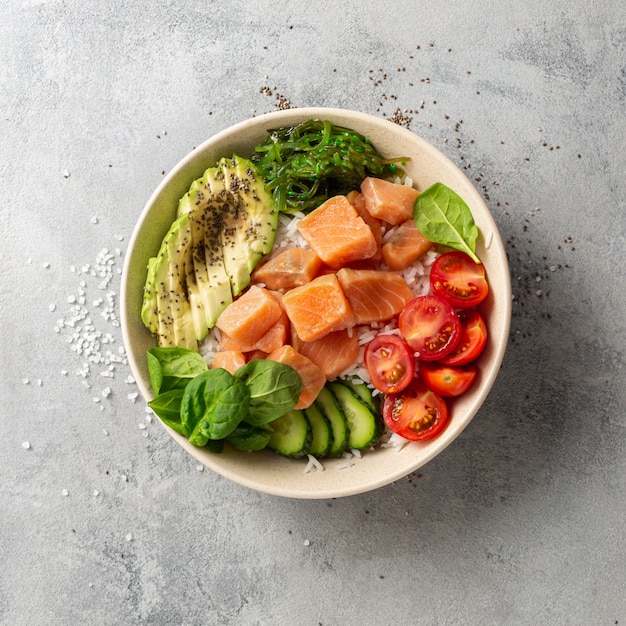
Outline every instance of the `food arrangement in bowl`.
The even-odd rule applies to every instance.
[[[205,142],[174,169],[151,198],[135,230],[123,274],[123,330],[130,362],[146,401],[175,439],[204,464],[240,484],[272,494],[301,498],[339,497],[376,488],[411,473],[445,448],[468,424],[491,388],[504,353],[510,318],[510,286],[505,253],[489,211],[464,175],[438,151],[411,132],[372,116],[335,109],[297,109],[253,118]]]

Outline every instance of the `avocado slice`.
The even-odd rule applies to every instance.
[[[224,260],[234,296],[238,295],[250,284],[250,275],[263,255],[271,251],[275,238],[278,222],[278,213],[275,209],[272,197],[266,189],[263,180],[257,173],[252,162],[235,155],[231,158],[224,158],[219,162],[224,174],[224,184],[230,195],[230,205],[222,232],[222,244],[224,251]]]
[[[162,243],[158,255],[149,261],[142,308],[142,319],[145,325],[156,334],[160,346],[170,346],[183,347],[197,350],[198,345],[195,333],[195,327],[187,287],[187,267],[192,263],[191,246],[191,238],[188,214],[177,219],[171,226]]]
[[[144,324],[153,334],[158,334],[158,308],[156,294],[156,270],[159,263],[159,256],[149,258],[147,269],[147,275],[144,289],[141,313],[141,317]]]
[[[158,255],[149,261],[142,311],[142,319],[149,330],[157,335],[160,345],[182,345],[174,342],[183,341],[185,347],[203,340],[224,310],[250,283],[250,275],[263,255],[272,250],[278,223],[278,213],[261,177],[257,174],[251,161],[235,155],[231,158],[222,158],[215,167],[208,168],[201,178],[195,180],[179,202],[176,219],[165,238]],[[166,272],[168,262],[172,265],[172,272]],[[194,341],[188,336],[193,329]]]
[[[185,265],[185,274],[187,287],[187,291],[196,340],[200,342],[205,338],[208,333],[208,327],[206,323],[205,310],[201,292],[198,287],[194,264],[191,258]]]
[[[178,215],[189,215],[192,239],[192,256],[193,278],[187,282],[196,288],[201,306],[198,310],[199,324],[197,336],[200,342],[214,325],[222,311],[232,302],[232,292],[228,275],[225,268],[222,248],[220,244],[220,234],[222,227],[221,207],[218,198],[225,193],[220,169],[215,167],[207,169],[202,177],[194,181],[189,190],[179,201]]]

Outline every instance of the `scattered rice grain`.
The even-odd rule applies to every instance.
[[[489,231],[486,236],[485,241],[485,247],[487,250],[490,246],[493,240],[493,232],[491,231]]]
[[[315,470],[324,471],[324,467],[318,459],[312,455],[307,454],[308,462],[304,470],[304,473],[308,473],[315,469]]]

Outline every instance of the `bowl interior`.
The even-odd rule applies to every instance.
[[[485,265],[490,286],[489,296],[482,305],[489,331],[489,341],[478,362],[481,377],[470,391],[450,404],[451,421],[440,436],[428,442],[407,444],[400,452],[390,448],[368,451],[349,468],[341,469],[336,467],[341,460],[324,460],[325,471],[304,472],[306,461],[287,460],[271,452],[248,453],[227,449],[220,455],[190,445],[186,439],[164,426],[173,438],[195,458],[212,470],[237,483],[259,491],[281,496],[306,499],[340,497],[364,492],[390,483],[411,473],[441,452],[456,438],[474,417],[493,385],[503,359],[508,338],[511,313],[511,289],[508,263],[503,243],[488,207],[464,173],[436,148],[412,132],[386,120],[358,112],[323,108],[303,108],[271,113],[246,120],[212,137],[187,155],[166,177],[147,202],[131,237],[122,276],[121,315],[123,337],[131,369],[145,401],[152,399],[145,352],[156,343],[142,323],[140,313],[148,259],[156,254],[163,238],[174,218],[179,199],[188,189],[192,181],[200,176],[221,157],[237,153],[243,156],[250,155],[255,145],[264,140],[269,129],[293,125],[311,118],[326,119],[338,125],[351,128],[369,137],[382,155],[411,157],[405,169],[420,191],[436,182],[442,182],[457,192],[470,207],[480,232],[476,252]]]

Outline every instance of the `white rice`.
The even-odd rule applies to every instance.
[[[310,454],[307,455],[308,461],[306,467],[305,465],[304,473],[308,473],[314,470],[319,471],[324,471],[324,467],[317,458]]]
[[[340,458],[342,460],[334,465],[336,470],[346,469],[354,465],[356,460],[362,458],[362,451],[357,449],[351,449],[343,452]],[[313,471],[324,471],[325,469],[324,465],[314,456],[310,454],[307,454],[307,463],[304,469],[304,473],[309,473]]]
[[[380,445],[381,448],[392,448],[399,452],[406,444],[410,443],[410,440],[404,438],[397,434],[392,432],[388,429],[387,429],[384,436],[381,440]]]

